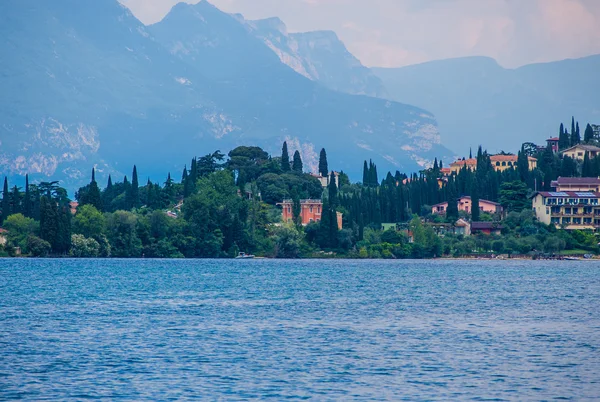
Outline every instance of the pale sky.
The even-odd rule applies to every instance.
[[[315,30],[334,30],[351,50],[366,66],[398,67],[432,60],[477,55],[493,57],[506,67],[517,67],[525,64],[579,57],[600,53],[600,0],[212,0],[211,3],[226,12],[243,14],[248,20],[278,16],[286,23],[290,32],[301,32]],[[146,24],[160,21],[178,0],[119,0]],[[189,0],[191,4],[198,0]]]

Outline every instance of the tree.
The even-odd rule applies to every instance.
[[[327,158],[326,150],[323,148],[320,153],[319,164],[319,172],[322,177],[327,177],[329,174],[329,170]]]
[[[100,245],[95,239],[91,238],[86,238],[85,236],[78,234],[73,234],[71,238],[71,256],[78,258],[96,258],[100,256]]]
[[[480,221],[480,210],[479,187],[479,183],[476,178],[472,185],[471,200],[471,218],[474,223]]]
[[[512,182],[506,182],[501,185],[500,196],[500,201],[506,212],[520,212],[530,207],[530,202],[527,196],[528,194],[528,187],[523,181],[514,181]]]
[[[86,205],[79,208],[73,220],[73,233],[80,234],[87,238],[101,239],[105,235],[106,229],[106,217],[92,205]]]
[[[585,130],[584,135],[584,142],[589,143],[593,141],[594,139],[594,133],[593,129],[589,123],[588,123]]]
[[[138,174],[136,165],[134,165],[133,170],[131,186],[129,190],[129,193],[127,198],[127,202],[128,208],[139,208],[140,204],[139,187]]]
[[[561,122],[559,133],[559,150],[563,150],[569,148],[570,144],[570,138],[568,134],[565,130],[563,125]]]
[[[27,249],[31,256],[36,257],[47,257],[51,250],[51,246],[50,243],[34,235],[30,235],[27,240]]]
[[[2,209],[2,213],[0,217],[0,225],[6,220],[11,213],[10,208],[10,196],[7,177],[4,178],[3,195],[1,207]]]
[[[570,146],[574,146],[580,143],[581,139],[580,134],[578,128],[576,128],[574,118],[573,116],[572,120],[571,129],[571,133]]]
[[[454,183],[449,184],[448,199],[448,206],[446,212],[446,216],[449,221],[454,221],[459,218],[458,203],[458,198],[455,187]]]
[[[367,164],[367,163],[366,159],[364,162],[363,171],[363,181],[362,179],[363,186],[367,187],[370,186],[369,167]]]
[[[26,173],[25,195],[23,201],[23,212],[24,216],[29,217],[33,216],[32,215],[32,203],[30,190],[28,173],[27,175]]]
[[[300,154],[298,150],[296,150],[294,154],[293,159],[292,170],[295,172],[302,173],[303,171],[303,165],[302,160]]]
[[[290,161],[287,142],[284,142],[283,145],[282,150],[281,163],[281,167],[283,172],[287,172],[291,170]]]
[[[3,225],[8,232],[7,239],[10,244],[15,247],[20,247],[24,252],[28,252],[27,245],[27,240],[30,235],[36,235],[39,231],[39,223],[32,219],[20,214],[13,214],[6,219]]]
[[[275,250],[275,256],[278,258],[297,258],[300,253],[300,246],[302,239],[301,235],[294,225],[285,225],[274,230]]]
[[[302,224],[301,209],[301,203],[299,195],[296,187],[294,187],[291,192],[292,198],[292,206],[293,220],[296,225],[299,226]]]
[[[530,183],[529,159],[529,158],[523,145],[521,150],[518,154],[517,167],[521,180],[526,183]]]
[[[339,205],[338,193],[338,189],[334,172],[331,172],[329,179],[328,191],[329,203],[331,207],[331,208],[336,209]]]

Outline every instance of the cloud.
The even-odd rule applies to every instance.
[[[438,59],[478,55],[493,57],[506,67],[514,67],[530,63],[577,57],[600,53],[600,0],[353,0],[211,0],[213,4],[227,12],[241,13],[251,19],[277,16],[284,20],[291,32],[328,29],[336,31],[352,52],[368,66],[400,66]],[[157,22],[178,0],[120,0],[127,6],[145,23]]]

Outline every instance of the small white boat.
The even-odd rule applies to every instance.
[[[565,257],[564,260],[569,261],[580,261],[581,259],[582,258],[574,257]]]
[[[255,257],[254,255],[250,255],[243,252],[240,252],[238,256],[234,258],[239,259],[254,259]]]

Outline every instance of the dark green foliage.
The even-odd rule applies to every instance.
[[[521,181],[515,181],[511,182],[507,182],[502,184],[500,192],[500,202],[505,209],[506,212],[520,212],[531,207],[531,203],[527,196],[529,191],[527,185]]]
[[[10,196],[7,177],[5,177],[4,180],[3,190],[2,195],[3,196],[2,200],[1,209],[2,209],[0,219],[0,224],[2,224],[8,217],[11,213],[10,208]]]
[[[570,145],[573,146],[579,144],[581,141],[580,133],[579,131],[578,122],[576,127],[575,123],[574,118],[573,116],[571,126],[571,132]]]
[[[281,168],[283,172],[287,172],[291,170],[290,160],[289,155],[288,149],[287,142],[284,142],[283,145],[282,149],[281,164]]]
[[[471,213],[471,217],[472,221],[476,222],[480,221],[480,210],[479,187],[479,183],[476,178],[472,185],[471,198],[471,206],[472,210]]]
[[[588,123],[585,130],[584,135],[584,142],[589,143],[594,141],[594,133],[593,129],[589,123]]]
[[[301,157],[299,151],[296,150],[294,154],[293,159],[292,169],[294,172],[301,173],[303,172],[303,165]]]
[[[320,153],[319,164],[318,171],[319,169],[319,174],[324,177],[327,177],[329,174],[329,170],[327,158],[326,150],[323,148]]]
[[[562,150],[569,148],[570,144],[570,138],[568,134],[565,130],[563,125],[561,122],[559,133],[559,149]]]
[[[329,179],[328,191],[329,203],[331,207],[331,208],[336,209],[339,205],[338,192],[338,188],[336,182],[336,178],[334,172],[331,172]]]

